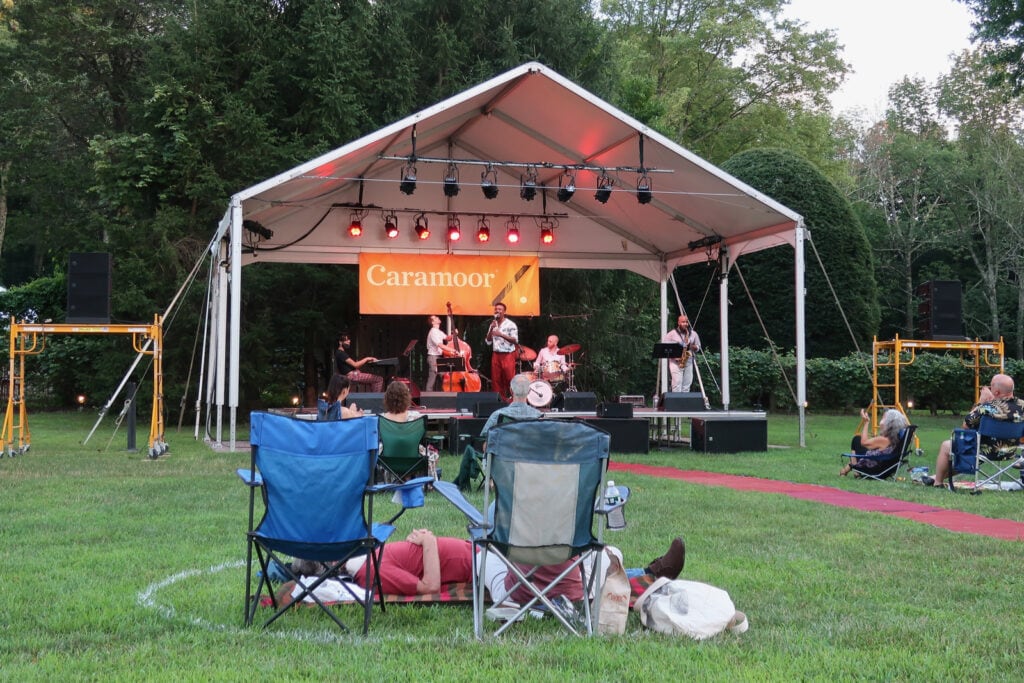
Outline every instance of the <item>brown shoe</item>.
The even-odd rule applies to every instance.
[[[662,577],[674,580],[678,577],[685,565],[685,544],[682,537],[676,537],[671,543],[667,552],[662,556],[651,562],[646,568],[646,572],[660,578]]]

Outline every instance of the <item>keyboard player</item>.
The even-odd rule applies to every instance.
[[[351,345],[350,335],[345,331],[338,335],[338,347],[335,353],[335,370],[340,374],[347,375],[354,392],[364,391],[375,392],[383,392],[384,377],[378,375],[364,372],[360,369],[368,363],[377,362],[377,357],[367,356],[357,360],[348,355]]]

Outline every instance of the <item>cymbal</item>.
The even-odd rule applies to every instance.
[[[530,348],[525,346],[520,345],[518,359],[526,361],[531,361],[535,360],[537,356],[537,352]]]
[[[572,354],[578,352],[581,348],[581,344],[569,344],[558,349],[558,353],[561,355],[565,355]]]

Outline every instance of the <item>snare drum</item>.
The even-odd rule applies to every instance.
[[[564,374],[561,368],[560,361],[552,360],[543,364],[541,374],[542,378],[550,382],[561,382],[564,378]]]
[[[551,384],[543,380],[534,380],[530,385],[530,389],[527,398],[527,402],[532,406],[536,408],[542,408],[547,407],[551,402],[554,394]]]
[[[532,371],[527,372],[520,373],[525,377],[532,383],[538,379],[537,373]]]

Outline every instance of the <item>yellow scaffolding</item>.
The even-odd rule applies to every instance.
[[[879,413],[890,408],[894,408],[907,415],[900,387],[901,368],[913,364],[918,350],[947,351],[959,351],[962,365],[974,369],[974,395],[976,399],[981,388],[980,375],[982,368],[1004,370],[1004,347],[1002,338],[998,341],[971,341],[913,340],[901,339],[897,336],[894,340],[880,341],[875,337],[873,343],[873,400],[870,409],[872,433],[877,431]],[[893,368],[892,382],[880,381],[879,368]]]
[[[148,456],[155,458],[167,451],[164,420],[162,354],[163,346],[161,317],[156,315],[152,324],[46,324],[11,323],[10,338],[8,401],[1,437],[4,455],[12,456],[27,452],[30,447],[31,437],[28,423],[25,396],[25,367],[27,356],[40,354],[45,347],[46,334],[131,334],[133,349],[138,353],[152,356],[153,373],[153,397]]]

